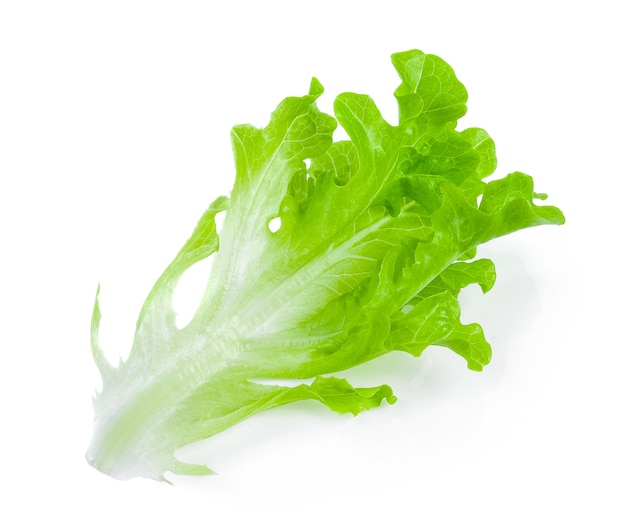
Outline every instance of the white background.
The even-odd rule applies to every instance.
[[[512,2],[381,1],[242,2],[80,1],[8,1],[0,3],[0,421],[3,494],[0,525],[2,530],[253,530],[476,530],[625,530],[625,376],[623,263],[618,258],[624,243],[624,38],[615,2]],[[212,439],[201,451],[207,464],[220,474],[202,479],[174,479],[175,486],[143,480],[114,481],[88,466],[83,457],[91,432],[91,393],[99,381],[88,352],[90,314],[97,284],[102,283],[102,344],[112,358],[126,355],[138,310],[151,284],[188,237],[202,211],[215,196],[229,192],[233,180],[229,127],[245,121],[264,127],[272,109],[284,96],[304,94],[313,75],[327,87],[319,107],[331,112],[333,96],[347,90],[371,94],[392,123],[396,117],[392,92],[399,83],[388,56],[411,47],[439,55],[452,65],[469,91],[469,112],[460,125],[487,128],[499,149],[498,177],[516,169],[529,173],[569,219],[564,227],[539,227],[488,244],[480,254],[494,258],[500,274],[495,289],[485,296],[470,288],[463,294],[464,320],[481,322],[494,349],[493,362],[481,373],[468,372],[460,358],[444,350],[429,350],[420,360],[396,353],[350,373],[354,385],[392,384],[399,401],[356,417],[334,415],[318,405],[300,403],[260,415]]]

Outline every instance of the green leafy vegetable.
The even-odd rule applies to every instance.
[[[491,351],[479,324],[461,324],[457,296],[462,288],[474,282],[487,292],[495,281],[494,264],[488,259],[472,260],[479,243],[531,226],[565,222],[558,208],[536,205],[531,176],[520,173],[485,182],[496,166],[494,143],[483,129],[456,130],[456,121],[465,114],[467,94],[451,68],[438,57],[411,50],[391,57],[402,82],[395,93],[399,108],[399,126],[388,124],[368,95],[341,93],[334,102],[335,119],[315,106],[323,86],[314,78],[308,95],[284,99],[264,129],[242,124],[231,131],[237,174],[230,199],[219,197],[203,214],[193,234],[156,283],[141,309],[131,353],[117,368],[110,365],[97,343],[100,313],[97,297],[92,319],[92,351],[104,383],[94,402],[96,428],[86,457],[95,467],[117,478],[140,476],[162,480],[166,471],[193,475],[210,473],[207,467],[182,463],[173,457],[177,448],[211,436],[256,413],[290,402],[314,399],[336,412],[354,414],[396,399],[387,385],[355,389],[345,380],[328,376],[398,349],[418,356],[430,345],[446,346],[464,358],[469,368],[477,371],[490,361]],[[215,253],[207,287],[194,318],[183,328],[177,328],[171,297],[184,270]],[[269,379],[302,379],[296,387],[262,384]],[[332,135],[338,121],[352,140],[333,142]],[[214,216],[225,209],[225,220],[218,236]],[[270,222],[279,217],[280,228],[271,231]]]

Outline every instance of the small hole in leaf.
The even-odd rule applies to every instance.
[[[281,221],[280,217],[277,217],[273,219],[268,223],[268,228],[270,232],[274,233],[280,229],[281,225]]]
[[[218,233],[221,231],[224,220],[226,213],[226,211],[222,211],[217,213],[216,213],[214,218],[216,229]]]

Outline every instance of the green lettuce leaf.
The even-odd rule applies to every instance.
[[[323,89],[315,78],[307,95],[287,98],[277,107],[265,129],[243,124],[232,129],[236,175],[231,198],[218,198],[203,214],[193,234],[155,284],[141,310],[129,358],[114,368],[99,348],[98,332],[101,315],[97,297],[92,318],[92,352],[103,379],[102,391],[96,393],[94,435],[86,457],[96,468],[119,479],[140,476],[165,481],[164,473],[209,474],[208,467],[182,463],[173,456],[178,448],[218,433],[256,413],[293,401],[316,400],[336,412],[354,414],[396,399],[387,385],[359,389],[332,375],[398,349],[419,356],[429,345],[445,346],[462,356],[471,370],[480,370],[490,361],[491,349],[479,324],[462,324],[457,296],[462,288],[477,283],[486,293],[495,281],[495,267],[489,259],[472,260],[479,245],[497,237],[536,225],[565,223],[559,208],[537,205],[531,176],[517,172],[500,179],[486,180],[496,169],[495,145],[484,129],[457,130],[457,120],[466,113],[467,91],[444,60],[412,49],[391,57],[402,82],[395,93],[400,113],[397,127],[386,121],[370,97],[353,93],[341,93],[334,102],[334,117],[320,111],[315,103]],[[198,311],[186,326],[178,328],[171,298],[179,280],[188,267],[214,254],[211,272]],[[332,142],[338,121],[351,140]],[[292,387],[267,383],[275,379],[296,379],[302,383]],[[223,228],[217,233],[215,215],[226,210]],[[275,230],[269,224],[279,218],[281,226]]]

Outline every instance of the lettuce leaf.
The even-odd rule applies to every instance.
[[[534,193],[532,177],[517,172],[500,179],[486,181],[496,168],[495,146],[483,129],[456,130],[457,120],[465,114],[467,93],[449,65],[438,57],[413,50],[391,56],[402,83],[395,92],[399,110],[398,126],[388,124],[368,95],[343,92],[334,100],[334,117],[320,111],[315,103],[324,89],[314,78],[307,95],[282,100],[264,129],[242,124],[232,129],[236,176],[230,198],[220,197],[209,206],[188,241],[154,285],[139,314],[133,346],[128,359],[114,368],[103,355],[97,339],[101,314],[96,296],[91,329],[93,357],[103,379],[102,390],[95,395],[94,435],[86,457],[92,465],[116,478],[145,477],[164,481],[166,472],[194,475],[210,473],[207,467],[179,462],[173,455],[181,446],[209,437],[258,412],[299,400],[317,400],[335,412],[354,414],[396,399],[387,385],[359,389],[331,375],[398,349],[418,356],[430,345],[444,346],[458,353],[472,370],[481,370],[492,354],[479,324],[462,324],[457,296],[462,288],[475,282],[486,292],[495,282],[494,264],[488,259],[472,260],[479,244],[530,226],[565,223],[560,209],[533,203],[546,196]],[[187,325],[178,329],[171,298],[182,274],[192,265],[214,254],[213,264],[199,309]],[[294,387],[264,384],[269,379],[296,379],[302,382]],[[332,142],[338,121],[351,140]],[[215,215],[226,210],[223,226],[218,235]],[[270,224],[279,218],[278,230]]]

